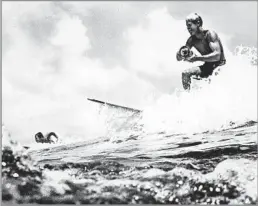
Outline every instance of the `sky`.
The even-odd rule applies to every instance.
[[[238,45],[257,46],[257,1],[245,2],[236,1],[208,2],[203,1],[191,2],[184,1],[144,2],[129,2],[123,1],[105,2],[15,2],[3,2],[2,39],[2,75],[3,89],[2,93],[3,103],[2,107],[3,117],[3,122],[6,126],[19,141],[29,142],[35,133],[55,131],[65,135],[85,135],[96,135],[96,121],[91,114],[92,106],[87,102],[86,97],[95,98],[131,107],[141,108],[155,95],[173,92],[175,88],[181,88],[181,64],[175,61],[175,54],[178,48],[185,43],[188,36],[184,19],[189,13],[196,12],[203,16],[204,28],[216,30],[227,50],[232,51]]]

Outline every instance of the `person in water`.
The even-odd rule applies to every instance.
[[[202,28],[203,22],[202,18],[196,12],[187,16],[186,21],[186,25],[189,32],[191,36],[188,39],[184,47],[189,50],[185,52],[191,54],[190,49],[195,46],[196,50],[202,55],[193,54],[185,58],[182,54],[182,50],[181,49],[177,52],[176,57],[178,61],[184,60],[189,62],[202,61],[205,63],[200,66],[191,68],[186,70],[182,73],[182,83],[185,90],[189,90],[191,83],[191,76],[198,76],[202,78],[206,78],[213,74],[214,69],[225,64],[226,62],[222,44],[218,35],[215,31],[205,30]]]

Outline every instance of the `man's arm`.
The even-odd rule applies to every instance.
[[[209,45],[212,51],[212,53],[205,55],[204,55],[197,57],[197,61],[212,62],[219,61],[221,56],[221,47],[219,43],[219,39],[217,33],[213,31],[212,31],[208,33],[207,39],[209,43]]]
[[[192,38],[191,37],[187,40],[186,45],[187,47],[191,49],[192,47]],[[177,61],[181,61],[183,59],[180,53],[179,54],[179,50],[176,55],[176,57]]]

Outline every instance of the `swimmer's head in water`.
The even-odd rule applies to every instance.
[[[191,35],[195,35],[197,31],[198,31],[201,26],[202,28],[203,22],[201,16],[200,17],[197,13],[193,13],[189,15],[186,18],[186,25],[188,30]]]

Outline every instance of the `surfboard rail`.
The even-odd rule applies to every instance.
[[[111,103],[102,101],[95,99],[87,98],[87,100],[97,103],[104,105],[105,105],[116,108],[120,108],[126,110],[138,113],[142,112],[142,110],[137,109],[129,107],[127,107]]]

